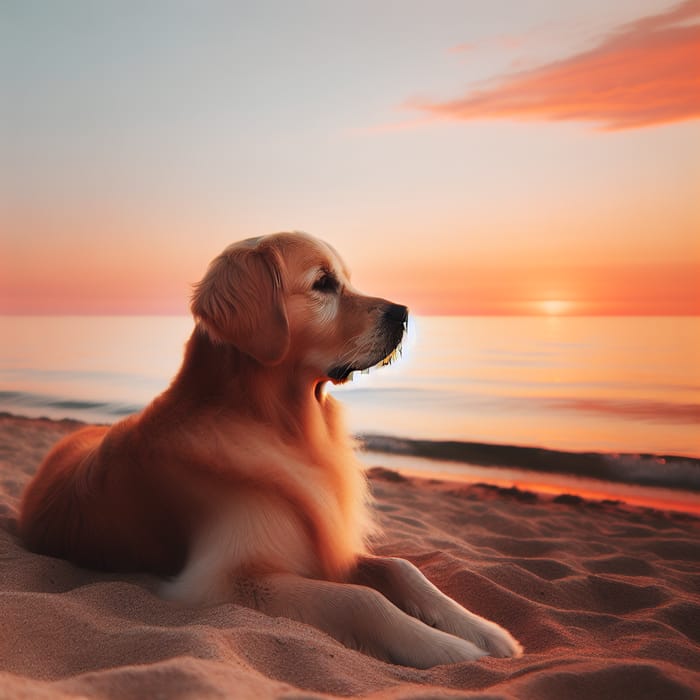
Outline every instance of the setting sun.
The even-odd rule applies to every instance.
[[[560,299],[551,299],[538,302],[538,307],[543,314],[554,316],[560,315],[564,315],[571,312],[574,307],[573,303],[569,301]]]

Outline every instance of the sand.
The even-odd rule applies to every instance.
[[[524,657],[514,660],[491,658],[421,671],[387,664],[343,647],[314,628],[233,605],[188,610],[156,597],[156,580],[146,575],[117,576],[83,570],[63,561],[25,552],[15,535],[19,495],[50,444],[79,424],[0,416],[0,698],[314,698],[356,695],[375,698],[484,698],[634,700],[700,698],[700,521],[693,517],[571,497],[548,497],[520,491],[407,478],[385,469],[372,470],[371,481],[385,532],[375,550],[409,559],[443,590],[468,608],[507,627],[525,645]]]

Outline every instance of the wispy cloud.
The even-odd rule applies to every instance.
[[[495,119],[596,122],[605,131],[639,128],[700,118],[700,4],[700,0],[687,0],[666,12],[643,18],[620,27],[591,50],[523,72],[506,75],[491,81],[487,87],[473,91],[460,98],[443,102],[422,101],[408,105],[440,118],[455,120]]]

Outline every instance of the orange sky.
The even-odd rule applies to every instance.
[[[144,12],[93,9],[89,2],[34,12],[20,6],[13,11],[14,33],[3,50],[13,71],[2,76],[9,114],[0,131],[5,164],[0,202],[0,313],[186,313],[190,285],[201,277],[208,261],[233,240],[281,230],[304,230],[328,240],[345,256],[359,288],[406,303],[416,312],[428,314],[700,314],[700,1],[635,0],[575,2],[548,7],[530,0],[515,4],[498,1],[492,5],[407,3],[400,16],[388,6],[320,3],[303,21],[283,4],[276,18],[254,8],[244,15],[233,6],[206,4],[202,11],[156,4]]]
[[[505,265],[422,267],[420,277],[406,277],[389,273],[384,275],[382,286],[388,296],[409,301],[415,312],[426,314],[502,315],[541,314],[596,315],[700,315],[700,264],[641,264],[637,265],[609,264],[578,266],[515,265],[511,262]],[[381,275],[380,269],[367,274],[367,286],[380,287],[373,280]]]
[[[663,12],[622,25],[598,42],[593,48],[533,69],[508,75],[459,99],[441,103],[417,104],[419,108],[455,120],[506,118],[589,121],[599,122],[602,129],[611,131],[657,125],[696,118],[700,112],[700,25],[684,23],[696,22],[700,14],[700,1],[690,0]]]

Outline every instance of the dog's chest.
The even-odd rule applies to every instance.
[[[364,541],[372,525],[367,506],[367,490],[365,478],[352,450],[344,445],[285,443],[268,432],[257,428],[234,438],[230,433],[216,438],[218,459],[226,459],[221,468],[228,484],[220,482],[212,496],[219,505],[213,512],[200,541],[210,550],[225,541],[227,552],[220,552],[235,569],[248,567],[287,571],[307,575],[338,579],[352,566],[357,555],[365,551]]]

